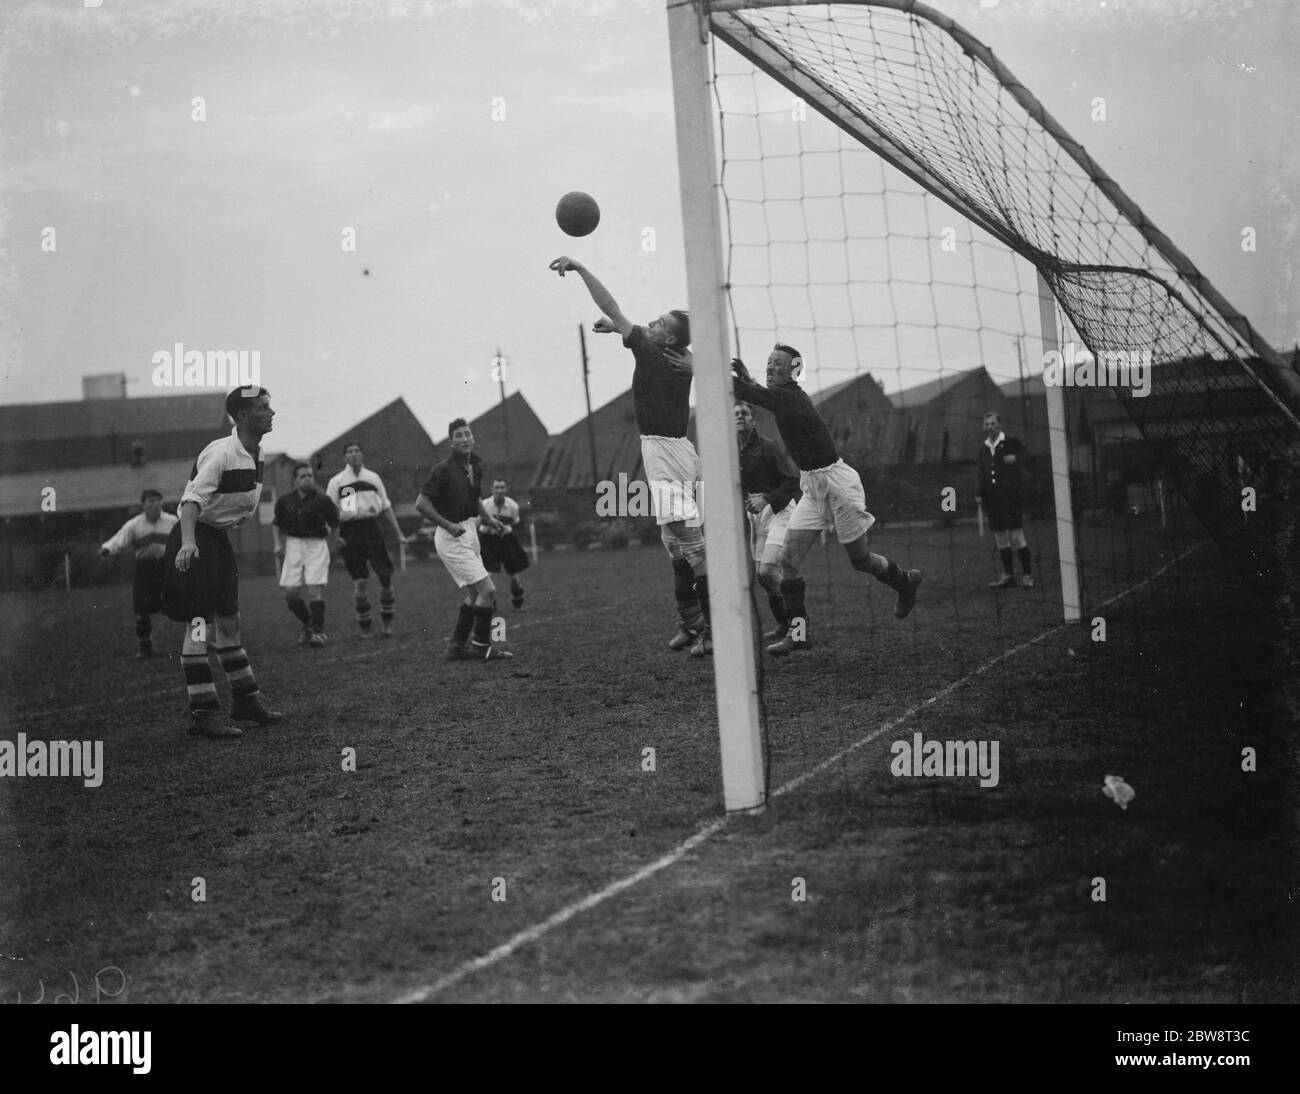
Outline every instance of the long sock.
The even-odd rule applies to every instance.
[[[215,687],[211,665],[207,653],[201,654],[182,654],[181,661],[187,688],[189,708],[192,712],[204,710],[220,711],[220,705]]]
[[[702,626],[703,620],[695,592],[695,577],[690,565],[683,559],[673,559],[672,564],[674,575],[674,592],[680,624],[687,630],[696,631]]]
[[[384,624],[391,624],[394,617],[395,594],[391,586],[387,587],[381,587],[380,592],[380,613],[381,619]]]
[[[1031,573],[1031,556],[1029,548],[1026,546],[1018,549],[1018,556],[1022,567],[1023,573],[1028,577]]]
[[[260,691],[243,645],[216,649],[216,652],[231,688],[232,698],[236,700],[256,695]]]
[[[367,633],[370,631],[372,623],[371,610],[371,605],[365,594],[354,594],[354,602],[357,620],[360,630]]]
[[[780,587],[784,608],[786,625],[793,629],[801,620],[806,631],[807,621],[805,603],[806,584],[802,577],[793,579],[783,580]]]
[[[309,614],[309,624],[312,631],[317,634],[323,633],[325,613],[325,604],[323,599],[311,601],[308,606]]]
[[[475,605],[472,609],[473,631],[473,645],[483,647],[490,645],[492,621],[494,608],[490,605],[486,606]]]
[[[1010,577],[1013,573],[1013,551],[1010,547],[999,549],[999,554],[1005,573]]]
[[[513,601],[517,604],[523,600],[525,593],[524,589],[520,582],[512,576],[511,581],[511,596]]]
[[[779,592],[774,593],[769,591],[767,595],[771,611],[775,621],[779,626],[784,627],[788,626],[789,618],[787,614],[783,595]]]
[[[707,575],[700,575],[695,577],[694,590],[698,605],[704,624],[708,625],[710,621],[710,613],[708,593],[708,582]]]
[[[148,614],[142,613],[136,616],[135,629],[140,648],[143,652],[152,650],[151,637],[151,619]]]
[[[462,602],[459,608],[458,620],[451,640],[453,645],[463,646],[468,639],[475,621],[474,610],[473,606]]]
[[[292,613],[305,627],[309,625],[311,620],[306,603],[300,596],[290,596],[285,598],[287,604]]]
[[[884,573],[876,574],[877,580],[894,588],[900,590],[906,586],[908,580],[907,573],[895,561],[886,559],[887,565]]]

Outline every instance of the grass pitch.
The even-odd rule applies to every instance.
[[[868,742],[749,818],[736,818],[667,867],[472,972],[465,964],[663,856],[721,815],[721,791],[711,663],[671,653],[671,571],[660,549],[548,554],[529,572],[526,610],[502,609],[516,660],[488,665],[441,661],[457,595],[436,562],[399,574],[397,636],[363,643],[356,636],[345,574],[332,572],[325,650],[296,647],[297,627],[269,577],[240,588],[247,647],[267,698],[293,720],[225,743],[185,734],[178,624],[159,622],[156,662],[136,665],[127,587],[4,598],[3,738],[104,740],[104,785],[94,790],[71,778],[0,778],[0,1000],[101,992],[115,1001],[390,1001],[412,992],[440,1001],[1279,1001],[1297,998],[1294,734],[1277,688],[1285,659],[1271,631],[1210,546],[1195,550],[1147,586],[1097,609],[1188,547],[1131,520],[1093,533],[1085,624],[1061,629],[1050,528],[1030,532],[1044,554],[1039,588],[988,591],[989,563],[969,530],[884,529],[877,548],[928,571],[916,613],[897,623],[890,591],[852,572],[838,547],[808,560],[813,652],[763,664],[772,790],[866,737]],[[1000,780],[893,777],[890,744],[923,737],[999,741]],[[1104,775],[1121,774],[1138,792],[1124,812],[1100,793]],[[1093,614],[1106,619],[1106,641],[1091,640]],[[1245,747],[1256,749],[1256,771],[1242,771]],[[356,772],[343,771],[344,749],[355,749]]]

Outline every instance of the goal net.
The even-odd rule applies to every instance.
[[[1085,624],[1118,598],[1177,596],[1180,560],[1212,539],[1249,584],[1268,597],[1281,590],[1290,510],[1287,494],[1300,449],[1296,374],[986,48],[944,15],[907,0],[825,5],[712,0],[707,8],[731,345],[758,377],[775,341],[798,347],[807,365],[801,383],[817,402],[843,458],[860,471],[878,527],[872,548],[926,570],[926,625],[942,620],[955,673],[1061,619],[1062,553],[1067,539],[1076,552]],[[1012,552],[1018,600],[988,590],[1007,561],[982,523],[975,468],[987,411],[1027,446],[1025,523],[1034,588],[1022,589],[1020,552]],[[873,636],[891,624],[892,597],[867,592],[831,538],[823,559],[809,558],[810,618],[832,644],[865,620]],[[776,428],[760,414],[760,430],[775,438]]]

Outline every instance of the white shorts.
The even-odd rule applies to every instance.
[[[839,541],[846,544],[858,539],[868,531],[876,520],[866,509],[864,491],[859,474],[840,459],[830,466],[810,471],[801,471],[800,484],[803,495],[795,507],[788,524],[789,531],[819,531],[834,528]]]
[[[749,513],[751,535],[750,539],[751,555],[756,563],[774,565],[779,561],[791,515],[795,507],[793,503],[789,503],[778,513],[774,513],[769,504],[758,514]]]
[[[687,438],[671,438],[642,435],[641,450],[643,467],[650,490],[652,510],[659,525],[684,521],[689,527],[699,527],[702,522],[697,489],[700,476],[700,462],[695,448]]]
[[[435,532],[434,544],[439,557],[458,587],[473,586],[488,575],[481,558],[479,539],[477,532],[478,518],[470,518],[459,524],[465,531],[461,536],[454,536],[439,525]]]
[[[306,538],[285,535],[283,539],[285,555],[279,582],[280,587],[293,588],[305,585],[327,585],[330,560],[328,541],[324,538]]]

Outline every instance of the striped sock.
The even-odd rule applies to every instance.
[[[189,708],[192,712],[204,710],[220,711],[220,707],[208,655],[204,654],[182,654],[181,660],[187,688]]]
[[[395,596],[393,590],[391,587],[381,587],[380,592],[380,614],[382,622],[386,624],[391,624],[394,617],[394,612]]]
[[[257,694],[259,689],[245,651],[242,645],[217,649],[216,651],[231,688],[232,698],[237,699]]]
[[[372,624],[371,609],[370,603],[365,595],[356,595],[354,599],[357,621],[362,632],[369,632]]]

